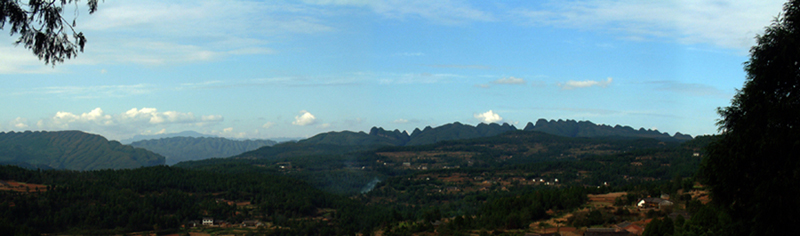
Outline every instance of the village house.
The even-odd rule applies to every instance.
[[[209,226],[214,225],[214,220],[215,219],[208,217],[202,219],[202,225]]]
[[[644,229],[644,228],[638,225],[626,221],[622,223],[616,225],[615,228],[622,229],[630,233],[631,234],[637,235],[641,235],[643,233]]]
[[[668,207],[673,205],[673,202],[669,201],[670,200],[665,200],[661,198],[643,198],[638,201],[637,206],[637,207],[642,208],[656,208],[660,209],[663,207]]]

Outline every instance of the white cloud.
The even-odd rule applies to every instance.
[[[222,121],[224,120],[222,116],[220,115],[204,115],[202,116],[201,117],[201,121],[210,122],[217,122]]]
[[[535,25],[544,25],[610,32],[622,38],[637,40],[645,40],[651,38],[665,38],[688,44],[709,44],[724,48],[736,49],[746,51],[753,44],[755,35],[761,32],[781,10],[784,0],[753,1],[659,1],[614,0],[610,1],[551,1],[543,5],[545,9],[516,9],[513,14]]]
[[[250,134],[246,132],[236,132],[233,127],[226,127],[228,128],[223,128],[222,131],[217,130],[213,130],[209,132],[209,134],[218,136],[222,137],[235,138],[247,138],[258,134],[257,130]]]
[[[19,117],[17,117],[17,118],[10,122],[11,126],[12,126],[18,129],[24,129],[28,127],[28,123],[27,119]]]
[[[185,113],[173,111],[158,112],[156,108],[145,108],[139,109],[133,108],[122,114],[121,118],[124,120],[142,121],[146,120],[149,124],[176,123],[192,123],[198,121],[192,112]]]
[[[89,86],[56,86],[35,88],[28,90],[18,91],[12,92],[13,95],[30,94],[54,95],[58,96],[83,99],[92,98],[124,97],[128,96],[146,94],[150,93],[156,89],[152,85],[144,84],[137,84],[135,85],[111,85]]]
[[[71,112],[59,111],[51,117],[39,120],[36,125],[39,129],[48,130],[79,130],[101,134],[110,139],[119,139],[131,136],[137,134],[150,133],[153,128],[163,129],[176,126],[185,128],[218,124],[224,120],[222,116],[218,115],[205,115],[198,118],[191,112],[166,111],[161,112],[154,108],[133,108],[122,113],[118,114],[107,114],[100,108],[96,108],[88,112],[77,114]]]
[[[324,123],[317,126],[318,129],[323,129],[328,128],[332,125],[329,123]]]
[[[299,112],[302,114],[295,116],[295,121],[292,122],[293,125],[304,126],[314,124],[316,121],[316,117],[312,114],[307,111],[303,110]]]
[[[261,126],[263,127],[261,128],[268,129],[274,126],[276,124],[273,122],[267,122]]]
[[[396,119],[398,120],[394,120],[393,123],[398,124],[404,124],[409,123],[409,120],[403,119]]]
[[[496,84],[526,84],[526,81],[522,78],[518,78],[511,76],[513,77],[507,77],[496,80],[491,82],[491,83]]]
[[[567,90],[577,88],[581,88],[590,87],[594,86],[605,87],[612,83],[613,79],[609,77],[604,81],[595,81],[591,80],[579,81],[575,81],[571,80],[563,84],[561,83],[556,84],[563,89]]]
[[[503,120],[503,118],[498,115],[491,110],[487,111],[488,112],[478,114],[474,114],[474,118],[475,118],[481,121],[479,122],[486,123],[493,123],[498,122]]]

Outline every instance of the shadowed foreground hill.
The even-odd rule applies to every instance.
[[[116,169],[136,168],[146,166],[164,165],[165,157],[143,149],[121,144],[116,141],[109,141],[102,136],[76,131],[60,131],[52,132],[40,131],[34,132],[26,131],[24,132],[16,132],[0,133],[0,163],[16,165],[31,168],[81,170]]]
[[[172,137],[166,138],[137,141],[130,144],[132,146],[146,149],[165,156],[167,165],[172,165],[179,162],[184,161],[200,160],[215,157],[227,157],[240,154],[249,151],[257,149],[264,146],[271,146],[276,144],[276,141],[266,140],[232,140],[224,138],[212,137]]]

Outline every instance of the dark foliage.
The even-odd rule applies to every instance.
[[[24,5],[17,0],[0,0],[0,29],[4,29],[7,22],[10,26],[10,35],[19,34],[16,44],[22,44],[25,48],[29,49],[41,60],[52,65],[77,56],[78,51],[82,52],[87,41],[82,32],[76,32],[74,28],[76,24],[75,18],[70,22],[62,16],[64,7],[73,3],[77,5],[80,0],[33,0]],[[98,0],[87,0],[88,10],[90,14],[97,10]],[[68,32],[72,33],[72,39],[68,37]]]
[[[66,171],[32,171],[10,166],[0,166],[0,179],[43,184],[47,185],[47,191],[34,193],[0,192],[0,228],[6,225],[12,225],[18,230],[26,230],[33,234],[67,232],[78,234],[112,234],[159,229],[176,229],[190,220],[199,220],[203,217],[211,217],[237,223],[246,218],[272,222],[286,228],[288,234],[321,234],[322,230],[339,234],[350,234],[369,231],[389,218],[388,211],[373,207],[364,206],[356,201],[323,192],[295,179],[255,173],[228,174],[189,170],[162,166],[125,170],[109,170],[84,172]],[[332,225],[319,223],[312,220],[301,223],[296,220],[317,216],[318,211],[323,208],[334,210],[335,214],[331,215]],[[251,202],[252,208],[240,208],[228,202]]]
[[[800,218],[795,217],[800,211],[800,188],[796,187],[800,179],[800,160],[797,155],[800,148],[800,63],[800,1],[793,0],[785,4],[783,14],[776,18],[773,24],[766,28],[765,33],[757,38],[758,44],[751,49],[751,58],[745,65],[747,76],[744,86],[733,98],[731,106],[719,109],[718,113],[723,117],[718,124],[722,134],[719,140],[709,146],[708,158],[704,161],[701,175],[710,187],[713,200],[720,205],[721,209],[732,217],[736,225],[745,232],[731,232],[738,235],[785,235],[792,225],[800,225]]]
[[[123,145],[115,141],[109,141],[102,136],[75,131],[60,131],[50,132],[40,131],[34,132],[27,131],[23,132],[10,132],[6,133],[0,132],[0,164],[15,164],[32,168],[82,170],[112,169],[135,168],[145,166],[164,165],[164,157],[144,149]]]

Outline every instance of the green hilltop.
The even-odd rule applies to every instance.
[[[79,170],[119,169],[136,168],[146,166],[164,165],[165,157],[144,149],[121,144],[116,141],[110,141],[100,135],[90,134],[79,131],[56,131],[52,132],[42,131],[26,132],[0,132],[0,163],[16,165],[31,168]]]

